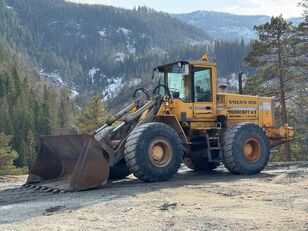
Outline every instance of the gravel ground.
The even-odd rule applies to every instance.
[[[178,174],[168,182],[156,183],[144,183],[131,176],[125,180],[112,182],[100,189],[74,193],[51,194],[27,189],[20,187],[26,180],[26,176],[12,176],[0,178],[0,230],[86,230],[90,229],[109,230],[244,230],[303,230],[308,231],[308,162],[283,163],[270,164],[263,173],[253,176],[237,176],[229,174],[222,166],[210,174],[203,174],[194,172],[182,167]]]

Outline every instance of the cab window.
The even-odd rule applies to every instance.
[[[212,73],[211,68],[200,68],[194,67],[194,72],[193,70],[194,78],[194,102],[212,102],[212,98],[211,77]]]
[[[183,74],[183,67],[178,67],[176,64],[165,69],[164,72],[160,73],[160,83],[164,83],[169,88],[170,92],[172,98],[177,99],[177,98],[182,100],[185,102],[191,102],[192,97],[191,96],[191,79],[189,75],[187,75]],[[161,87],[161,95],[164,91]]]

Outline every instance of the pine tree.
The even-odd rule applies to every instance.
[[[11,173],[15,168],[13,165],[13,160],[15,160],[18,156],[16,151],[12,149],[11,144],[11,137],[7,136],[2,133],[0,133],[0,175],[6,175]]]
[[[305,18],[306,23],[308,20],[308,0],[302,0],[299,4],[302,8],[303,6],[303,14]]]
[[[96,94],[91,100],[90,102],[83,111],[79,118],[77,120],[74,126],[80,133],[90,133],[97,128],[103,124],[109,117],[109,115],[104,106],[102,102],[102,100],[100,94]]]
[[[296,88],[294,84],[296,80],[304,77],[298,70],[299,66],[297,54],[295,52],[296,45],[298,44],[298,37],[295,36],[296,28],[290,23],[284,20],[281,15],[277,17],[272,17],[270,22],[264,24],[259,26],[255,26],[255,30],[258,32],[259,40],[252,41],[252,49],[248,56],[245,59],[249,66],[256,67],[258,72],[256,76],[248,81],[248,87],[255,83],[254,88],[258,90],[258,94],[262,93],[271,96],[275,95],[278,100],[280,111],[280,117],[281,123],[288,124],[287,109],[286,103],[293,98],[287,93],[292,93]],[[285,160],[291,160],[291,152],[289,142],[285,146]]]
[[[47,135],[51,133],[52,126],[51,123],[50,106],[50,95],[46,85],[44,87],[43,100],[42,109],[41,122],[40,126],[41,134],[43,134]]]
[[[69,116],[71,115],[70,112],[71,105],[70,104],[70,99],[68,93],[65,89],[62,89],[61,92],[60,104],[58,109],[59,125],[62,128],[68,128],[70,125],[70,120]]]
[[[36,145],[35,143],[34,136],[32,130],[29,129],[27,132],[26,136],[25,151],[23,161],[23,166],[28,166],[26,167],[30,168],[34,160],[35,154],[36,156],[35,145]]]

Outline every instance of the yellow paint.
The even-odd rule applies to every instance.
[[[167,104],[163,102],[158,112],[157,116],[174,115],[182,126],[188,127],[191,131],[205,131],[211,129],[216,128],[218,116],[225,116],[226,118],[227,128],[235,124],[245,122],[256,124],[264,128],[269,139],[277,139],[281,138],[290,140],[294,135],[293,129],[283,127],[278,129],[274,127],[272,104],[272,98],[268,97],[253,96],[219,92],[217,89],[217,75],[216,64],[211,62],[189,61],[189,64],[195,67],[202,67],[211,68],[212,72],[211,86],[212,90],[212,102],[185,102],[180,99],[170,99]],[[186,81],[192,81],[188,77]],[[190,88],[191,84],[186,84]]]
[[[271,108],[266,108],[269,110],[260,110],[260,108],[264,102],[267,102],[270,106],[272,99],[268,97],[263,97],[225,93],[217,93],[217,75],[216,64],[211,62],[205,62],[191,61],[189,63],[196,67],[206,67],[212,69],[212,96],[213,102],[202,102],[188,103],[184,102],[180,99],[172,99],[170,102],[170,106],[162,105],[159,111],[158,115],[169,114],[175,115],[180,122],[187,122],[182,120],[181,113],[186,113],[186,118],[190,122],[217,122],[217,116],[222,115],[226,116],[228,121],[228,125],[235,124],[241,122],[249,122],[257,124],[261,126],[272,126],[273,123],[272,118],[272,113]]]

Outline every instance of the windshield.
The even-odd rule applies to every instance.
[[[170,91],[171,97],[175,99],[177,98],[182,100],[185,102],[213,102],[212,91],[212,69],[209,67],[203,67],[191,66],[192,70],[188,70],[190,69],[188,65],[181,65],[175,64],[166,67],[159,72],[160,79],[159,83],[164,85],[168,87]],[[160,88],[160,95],[166,95],[164,88]]]
[[[191,82],[189,74],[185,75],[185,66],[180,66],[176,64],[169,67],[166,67],[163,72],[160,72],[160,84],[164,84],[165,85],[169,88],[171,95],[172,98],[177,98],[181,99],[185,102],[190,102],[191,100]],[[159,93],[164,94],[164,90],[162,87]]]

